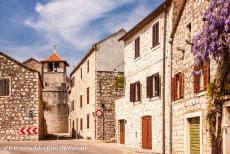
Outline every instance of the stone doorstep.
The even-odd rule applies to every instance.
[[[98,140],[99,142],[106,143],[116,143],[116,140]]]

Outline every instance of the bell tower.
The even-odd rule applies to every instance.
[[[70,65],[58,55],[54,49],[51,55],[45,60],[41,61],[42,63],[42,72],[44,88],[43,90],[44,110],[44,123],[46,135],[58,133],[67,133],[68,131],[68,106],[67,102],[68,98],[67,96],[68,94],[67,90],[69,85],[66,72],[66,67]]]

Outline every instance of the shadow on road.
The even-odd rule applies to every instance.
[[[72,140],[76,139],[76,137],[72,137],[67,134],[48,134],[48,135],[42,138],[41,140]]]

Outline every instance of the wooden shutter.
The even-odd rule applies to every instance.
[[[80,96],[80,107],[82,107],[82,98],[83,98],[81,94]]]
[[[171,93],[172,97],[172,100],[175,101],[176,99],[176,77],[175,76],[173,77],[171,83],[172,81],[171,85],[172,83],[172,90],[171,88],[172,95]]]
[[[137,93],[137,97],[136,101],[140,101],[141,95],[141,86],[140,82],[138,82],[136,83]]]
[[[152,28],[152,47],[154,47],[158,45],[159,43],[159,22],[158,22],[154,24]]]
[[[200,91],[200,76],[197,76],[193,75],[194,81],[194,92],[197,93]],[[194,71],[199,71],[199,67],[195,65],[194,67]]]
[[[83,128],[83,119],[81,117],[80,122],[80,130],[84,129]]]
[[[184,94],[184,77],[183,73],[179,73],[179,98],[183,98]]]
[[[135,40],[135,58],[139,57],[140,55],[139,51],[140,53],[140,37],[137,37]]]
[[[89,104],[89,86],[87,89],[87,104]]]
[[[0,96],[7,96],[10,94],[10,90],[9,92],[10,88],[10,80],[8,79],[0,79]]]
[[[203,69],[202,72],[203,70],[204,80],[204,88],[208,88],[207,87],[210,82],[210,66],[209,59],[208,61],[204,61],[203,65]]]
[[[89,114],[87,114],[87,128],[89,128]]]
[[[190,119],[189,120],[190,127],[189,128],[190,134],[189,132],[190,138],[190,152],[191,154],[195,154],[200,153],[200,122],[199,118],[192,118]]]
[[[159,44],[159,22],[157,22],[156,25],[156,42],[155,46]]]
[[[157,26],[153,25],[152,30],[152,47],[154,47],[156,43],[156,39],[155,35],[156,31],[156,27]]]
[[[150,77],[147,77],[146,83],[147,83],[146,87],[147,85],[147,98],[152,98],[153,94],[153,76],[148,76]]]
[[[87,62],[87,73],[89,73],[89,59]]]
[[[155,94],[154,92],[155,95],[153,96],[159,96],[160,94],[160,78],[158,73],[157,76],[156,74],[154,78],[155,80]]]
[[[133,84],[130,84],[130,102],[134,102],[135,100],[135,84],[131,83]]]

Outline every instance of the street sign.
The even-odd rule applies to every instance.
[[[37,134],[37,130],[36,132],[37,128],[21,128],[20,131],[24,136],[25,134],[32,135],[36,135]]]

